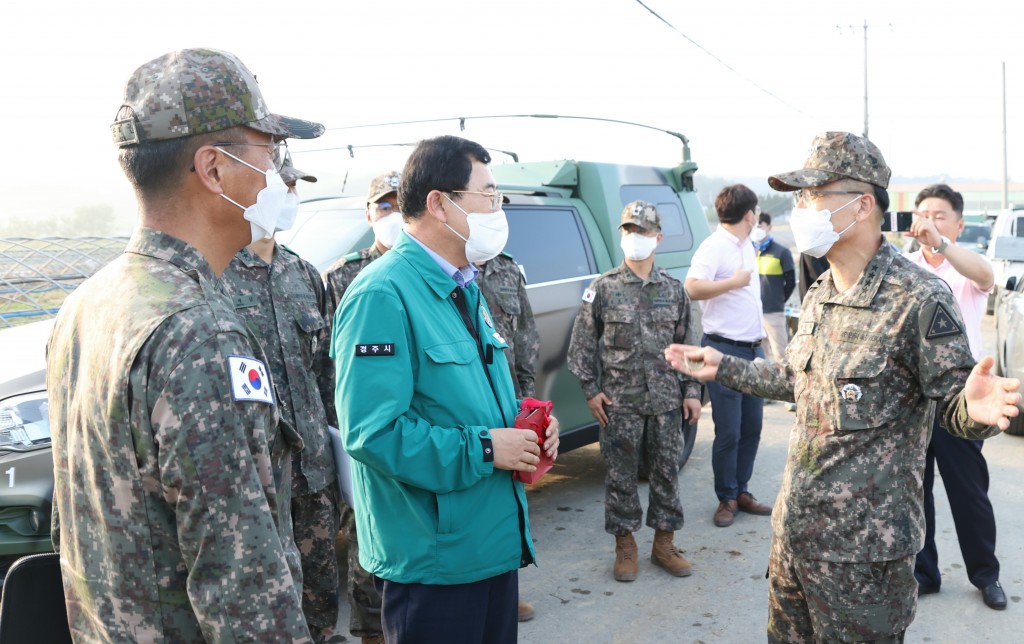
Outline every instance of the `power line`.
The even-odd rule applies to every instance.
[[[658,19],[685,39],[712,58],[720,64],[759,90],[783,104],[798,113],[806,115],[803,111],[787,102],[741,73],[714,54],[681,31],[663,17],[648,6],[641,0],[636,0],[636,2]]]

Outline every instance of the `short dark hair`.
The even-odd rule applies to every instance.
[[[771,226],[772,219],[770,214],[766,212],[762,212],[759,216],[759,223],[762,223]]]
[[[889,209],[890,203],[890,199],[886,189],[876,185],[870,184],[872,187],[876,203],[883,213]]]
[[[734,184],[723,187],[715,199],[715,206],[718,217],[721,223],[732,224],[739,222],[747,212],[754,209],[757,204],[757,197],[751,189],[742,184]]]
[[[169,191],[179,186],[182,178],[192,167],[192,161],[196,152],[201,146],[217,141],[234,142],[245,142],[239,126],[206,134],[143,142],[119,148],[119,161],[122,169],[138,195],[153,197]]]
[[[492,159],[485,148],[472,141],[449,135],[421,141],[409,157],[402,172],[398,195],[399,206],[406,219],[417,219],[424,213],[428,194],[433,190],[448,192],[465,189],[472,173],[473,161],[489,164]]]
[[[947,184],[941,183],[928,186],[921,191],[917,196],[915,200],[915,207],[919,206],[921,202],[928,198],[938,198],[947,201],[951,206],[952,210],[956,212],[958,216],[962,217],[963,213],[964,201],[961,193],[954,190]]]

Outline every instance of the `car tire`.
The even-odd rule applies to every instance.
[[[1005,433],[1017,436],[1024,436],[1024,410],[1019,415],[1009,419],[1009,426],[1005,431]]]

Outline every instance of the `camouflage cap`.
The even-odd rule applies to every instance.
[[[400,173],[396,171],[392,171],[375,177],[370,181],[367,197],[367,203],[374,203],[384,196],[393,192],[397,192],[400,181]]]
[[[770,176],[768,180],[770,186],[777,191],[794,191],[802,188],[817,187],[845,178],[860,181],[886,189],[892,173],[879,150],[870,140],[854,134],[843,132],[826,132],[816,136],[812,144],[810,155],[805,162],[804,169]]]
[[[114,142],[119,147],[143,142],[170,139],[214,132],[242,125],[282,138],[316,138],[325,131],[322,124],[270,113],[254,76],[237,57],[229,53],[211,49],[185,49],[166,54],[138,67],[126,83],[123,102],[111,127]]]
[[[283,181],[286,185],[302,180],[314,183],[318,181],[316,177],[294,167],[290,152],[286,154],[282,167],[279,173]]]
[[[660,216],[654,205],[641,200],[637,200],[629,203],[624,208],[621,214],[621,222],[619,228],[627,224],[633,224],[645,231],[656,230],[661,230],[661,221]]]

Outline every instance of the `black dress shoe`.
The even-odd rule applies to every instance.
[[[1007,606],[1007,601],[1006,596],[999,582],[997,581],[982,589],[983,599],[984,603],[991,608],[997,610],[1004,610]]]
[[[918,588],[918,592],[919,596],[922,595],[936,594],[940,592],[940,586],[936,585],[931,585],[923,584],[919,583]]]

